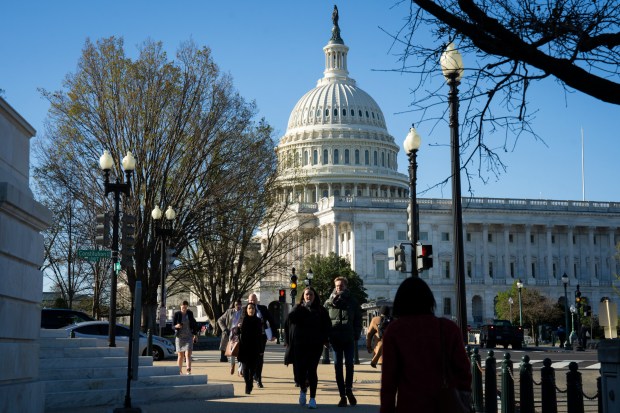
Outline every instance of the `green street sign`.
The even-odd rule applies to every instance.
[[[84,250],[80,249],[79,251],[78,249],[78,257],[87,259],[91,261],[97,261],[102,258],[110,258],[111,256],[111,250]]]

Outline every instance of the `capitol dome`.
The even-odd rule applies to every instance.
[[[284,183],[290,180],[290,185],[283,195],[288,201],[317,202],[322,198],[334,196],[351,196],[407,198],[409,189],[407,177],[398,172],[397,158],[399,147],[388,132],[384,116],[377,102],[367,93],[356,85],[356,81],[349,76],[347,61],[348,49],[340,35],[340,29],[335,19],[331,38],[324,48],[325,60],[325,71],[315,87],[301,97],[290,114],[286,132],[276,149],[280,168],[280,180]],[[303,186],[295,182],[301,174],[305,180]]]

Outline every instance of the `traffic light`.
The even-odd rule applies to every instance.
[[[576,307],[578,310],[581,306],[582,302],[580,288],[579,283],[576,288],[575,295],[575,301]]]
[[[398,271],[402,272],[406,272],[406,265],[405,250],[403,244],[399,244],[398,246],[394,246],[395,268]]]
[[[110,247],[110,231],[111,215],[108,213],[104,213],[102,214],[96,214],[96,231],[95,244],[105,247]]]
[[[279,289],[279,302],[281,303],[285,303],[286,301],[286,294],[285,289]]]
[[[417,266],[418,270],[424,270],[429,269],[433,267],[433,260],[432,253],[433,255],[432,245],[428,245],[416,244],[416,248]]]
[[[297,293],[297,282],[298,278],[296,274],[295,273],[295,268],[292,268],[292,274],[290,277],[290,289],[291,289],[290,293],[291,297],[295,297]]]
[[[127,214],[123,214],[121,232],[122,236],[121,263],[125,266],[133,266],[133,257],[135,254],[135,227],[136,219],[134,215]]]
[[[176,260],[177,256],[176,255],[176,249],[171,247],[165,249],[165,259],[166,271],[170,271],[174,268],[174,264]]]

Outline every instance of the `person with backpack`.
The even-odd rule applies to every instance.
[[[390,307],[386,306],[382,306],[380,309],[379,315],[372,318],[366,336],[366,345],[368,353],[374,353],[373,357],[370,363],[371,367],[376,368],[377,363],[381,361],[383,344],[382,340],[384,332],[391,320],[390,311]]]

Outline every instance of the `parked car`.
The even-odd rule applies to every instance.
[[[510,344],[513,349],[521,349],[522,347],[524,333],[522,327],[518,326],[513,326],[509,320],[499,320],[495,319],[492,324],[488,324],[481,326],[480,333],[480,347],[494,348],[497,345],[501,345],[506,349]]]
[[[60,329],[73,324],[88,321],[94,321],[94,319],[85,313],[77,310],[53,308],[43,308],[41,311],[41,328],[50,329]]]
[[[73,331],[75,337],[94,338],[100,341],[100,345],[107,346],[108,342],[109,323],[106,321],[88,321],[69,326],[65,328],[69,337]],[[167,339],[154,335],[152,338],[152,349],[153,359],[157,361],[176,356],[174,344]],[[117,346],[128,349],[129,343],[130,330],[127,326],[117,323],[115,339]],[[147,336],[140,332],[139,345],[139,354],[146,357],[147,351]]]

